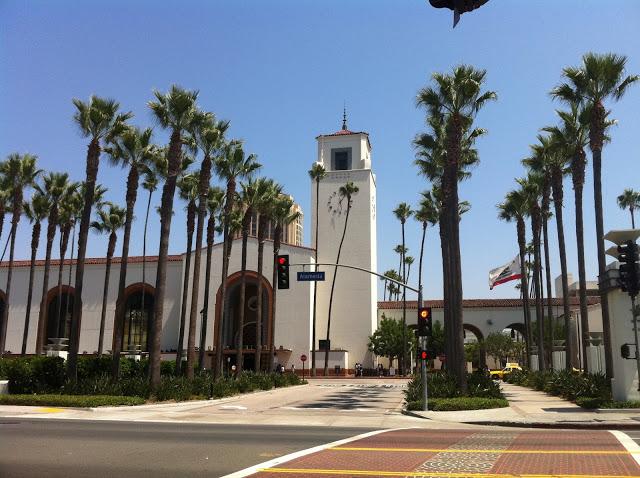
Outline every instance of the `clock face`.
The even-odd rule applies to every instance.
[[[345,209],[346,203],[346,198],[344,199],[341,198],[336,190],[329,195],[327,202],[327,209],[329,213],[332,217],[340,216]]]

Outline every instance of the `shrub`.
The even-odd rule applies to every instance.
[[[600,407],[605,404],[605,399],[598,397],[578,397],[575,401],[578,406],[588,409],[595,409]]]
[[[59,391],[65,381],[65,373],[64,362],[63,358],[38,356],[29,358],[12,359],[7,371],[7,376],[9,380],[9,392],[14,394],[27,393],[47,393]]]
[[[109,406],[132,405],[140,405],[146,403],[142,397],[94,395],[90,396],[78,395],[68,395],[46,394],[40,395],[20,394],[18,395],[0,395],[0,404],[7,405],[38,406],[77,407],[90,407]]]
[[[452,398],[461,396],[461,393],[457,386],[455,377],[452,374],[436,372],[437,373],[429,373],[427,377],[428,385],[428,393],[430,398]],[[472,397],[495,398],[503,398],[499,385],[492,380],[489,376],[483,373],[477,372],[468,375],[467,379],[468,389],[467,395]],[[422,400],[423,388],[421,376],[415,375],[409,383],[405,392],[405,400],[409,402]]]
[[[508,401],[503,398],[464,397],[455,397],[453,398],[433,398],[428,400],[429,410],[438,411],[450,411],[475,410],[508,407]],[[423,406],[422,400],[408,402],[407,410],[422,410]]]

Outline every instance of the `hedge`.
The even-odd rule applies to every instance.
[[[35,357],[0,360],[9,380],[9,394],[52,394],[106,396],[131,396],[151,398],[151,390],[147,376],[148,362],[121,358],[121,373],[118,381],[113,381],[110,376],[111,364],[111,357],[80,357],[78,365],[78,380],[74,383],[66,382],[64,361],[60,358],[39,356]],[[294,374],[255,374],[251,372],[242,372],[236,379],[224,378],[215,381],[209,371],[197,371],[192,381],[183,376],[175,376],[173,362],[163,362],[161,382],[153,398],[160,401],[172,400],[181,401],[197,398],[219,398],[255,390],[264,390],[305,383]]]
[[[505,381],[517,385],[525,386],[570,400],[584,408],[615,408],[606,406],[612,403],[609,382],[603,374],[583,374],[566,370],[550,371],[535,371],[524,370],[513,372],[505,376]]]
[[[452,374],[436,372],[427,375],[428,391],[430,399],[462,397],[462,393],[457,386],[456,378]],[[497,399],[504,398],[500,390],[500,386],[486,374],[479,372],[475,372],[467,375],[467,392],[466,396],[470,397],[493,398]],[[422,399],[423,389],[421,376],[417,375],[408,383],[407,390],[404,391],[406,403],[419,401]]]
[[[488,409],[508,407],[509,403],[506,399],[502,398],[463,397],[456,397],[454,398],[429,398],[428,403],[429,410],[438,411],[450,411],[473,410]],[[423,400],[409,402],[407,406],[407,410],[423,410]]]
[[[39,395],[20,394],[16,395],[0,395],[0,404],[5,405],[44,406],[67,407],[94,407],[107,406],[140,405],[145,403],[145,399],[141,397],[97,395],[90,396],[84,395],[63,395],[49,394]]]

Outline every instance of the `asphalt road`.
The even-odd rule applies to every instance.
[[[640,430],[624,430],[625,433],[637,443],[640,445]]]
[[[123,422],[71,420],[13,419],[1,418],[0,423],[0,476],[4,478],[45,476],[50,477],[108,477],[119,476],[129,478],[190,476],[218,477],[292,452],[367,432],[362,428],[353,428],[247,425]]]

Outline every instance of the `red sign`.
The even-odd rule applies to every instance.
[[[303,354],[303,355],[300,356],[300,360],[303,362],[305,362],[307,360],[307,356]]]

